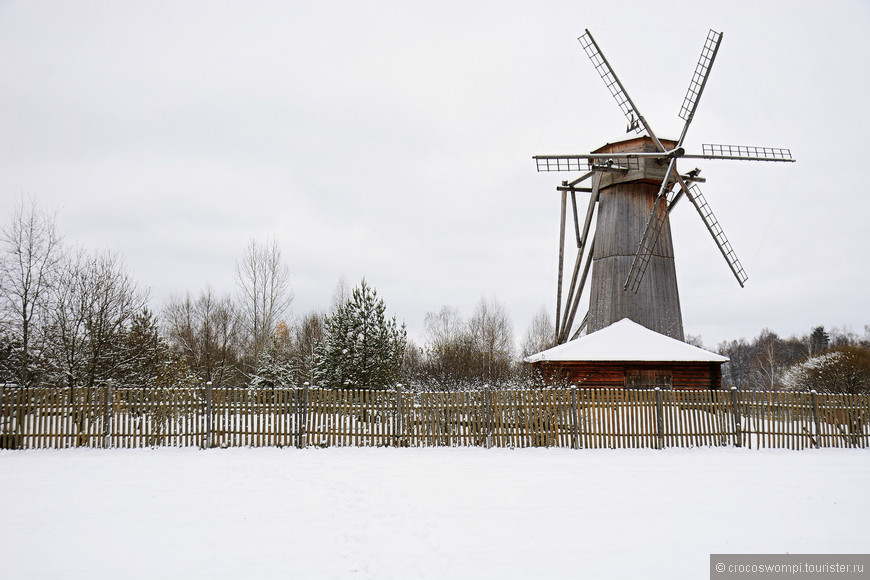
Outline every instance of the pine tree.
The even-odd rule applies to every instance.
[[[821,354],[829,348],[830,340],[828,333],[825,331],[823,326],[816,326],[813,330],[809,338],[809,351],[810,356],[813,356]]]
[[[292,386],[293,382],[293,369],[292,364],[288,358],[282,355],[279,345],[278,337],[273,337],[271,348],[261,352],[257,360],[256,371],[251,380],[251,386],[255,388],[268,388]]]
[[[391,387],[398,380],[403,360],[406,341],[406,331],[404,325],[398,327],[395,317],[386,320],[384,300],[377,298],[377,292],[363,280],[358,288],[354,289],[351,298],[340,305],[325,321],[325,337],[316,354],[315,377],[319,385],[336,388],[362,388],[381,389]]]
[[[160,374],[169,356],[169,349],[159,332],[157,319],[149,309],[144,308],[133,317],[130,328],[127,332],[124,340],[125,362],[119,372],[119,378],[124,384],[132,386],[151,386]]]

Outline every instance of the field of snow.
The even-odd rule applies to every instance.
[[[722,449],[610,450],[434,448],[430,449],[257,449],[201,450],[163,448],[151,450],[80,450],[0,452],[0,578],[223,578],[504,579],[595,578],[694,579],[709,578],[709,553],[866,553],[870,544],[870,450],[768,450]]]

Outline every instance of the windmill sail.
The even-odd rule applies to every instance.
[[[790,162],[795,162],[791,155],[790,149],[784,148],[761,147],[736,145],[702,144],[702,155],[692,154],[683,155],[687,158],[720,159]]]
[[[645,122],[606,59],[601,52],[597,44],[587,28],[584,34],[578,38],[584,51],[592,62],[596,71],[602,79],[628,121],[628,132],[634,131],[640,133],[647,127]]]
[[[567,171],[574,172],[598,170],[627,171],[640,169],[642,154],[626,155],[612,155],[590,154],[588,155],[544,155],[534,156],[538,172],[552,172]],[[663,157],[659,154],[653,154],[648,157]]]
[[[748,278],[733,249],[727,239],[719,223],[697,185],[691,185],[686,192],[687,196],[696,208],[701,217],[714,239],[719,249],[729,266],[741,287],[743,287]]]
[[[711,29],[708,34],[707,38],[700,57],[693,74],[691,81],[680,110],[679,117],[688,123],[690,123],[695,113],[699,100],[707,81],[708,76],[716,56],[723,35]]]
[[[624,289],[633,292],[637,292],[658,239],[668,213],[668,203],[665,195],[659,195],[656,200],[642,237],[638,250],[633,261],[627,278],[624,285]]]

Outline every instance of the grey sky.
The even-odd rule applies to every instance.
[[[711,346],[725,339],[754,336],[765,325],[785,335],[808,331],[813,325],[850,326],[859,333],[870,320],[870,233],[862,147],[870,129],[870,5],[866,2],[447,2],[436,3],[376,2],[0,2],[0,212],[23,192],[60,211],[59,224],[69,243],[118,251],[158,309],[170,294],[197,293],[208,284],[220,292],[233,290],[233,266],[250,237],[278,236],[293,278],[296,314],[325,306],[340,275],[352,286],[365,275],[414,337],[422,331],[424,314],[449,303],[468,316],[481,295],[494,296],[508,307],[519,335],[542,306],[554,310],[559,202],[554,188],[567,174],[536,174],[532,154],[586,152],[623,136],[624,119],[583,53],[576,37],[589,27],[645,117],[660,136],[676,137],[682,125],[677,113],[709,27],[724,32],[724,40],[686,143],[691,151],[706,143],[791,147],[798,164],[701,161],[704,192],[750,277],[741,291],[691,205],[683,204],[671,215],[685,328]]]

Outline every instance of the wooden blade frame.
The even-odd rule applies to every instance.
[[[627,133],[633,130],[639,133],[644,129],[650,130],[647,124],[629,96],[607,60],[604,56],[588,29],[585,29],[584,34],[578,38],[583,49],[593,64],[596,71],[602,79],[611,94],[626,117],[629,123]]]
[[[747,146],[736,145],[702,144],[702,155],[685,155],[686,158],[762,161],[785,162],[794,162],[790,149],[782,148]]]
[[[669,211],[674,201],[687,189],[676,168],[676,154],[671,159],[642,237],[623,289],[637,292]],[[679,140],[674,150],[680,152],[679,156],[685,156],[682,146],[695,113],[720,46],[723,35],[711,29],[709,32],[682,104],[679,116],[685,121]],[[676,196],[668,197],[670,190],[669,184],[672,179],[680,182],[684,189]]]
[[[697,185],[693,184],[685,190],[686,194],[699,213],[708,230],[713,237],[716,244],[729,266],[731,270],[741,287],[743,287],[748,278],[741,264],[723,231],[719,223]]]

